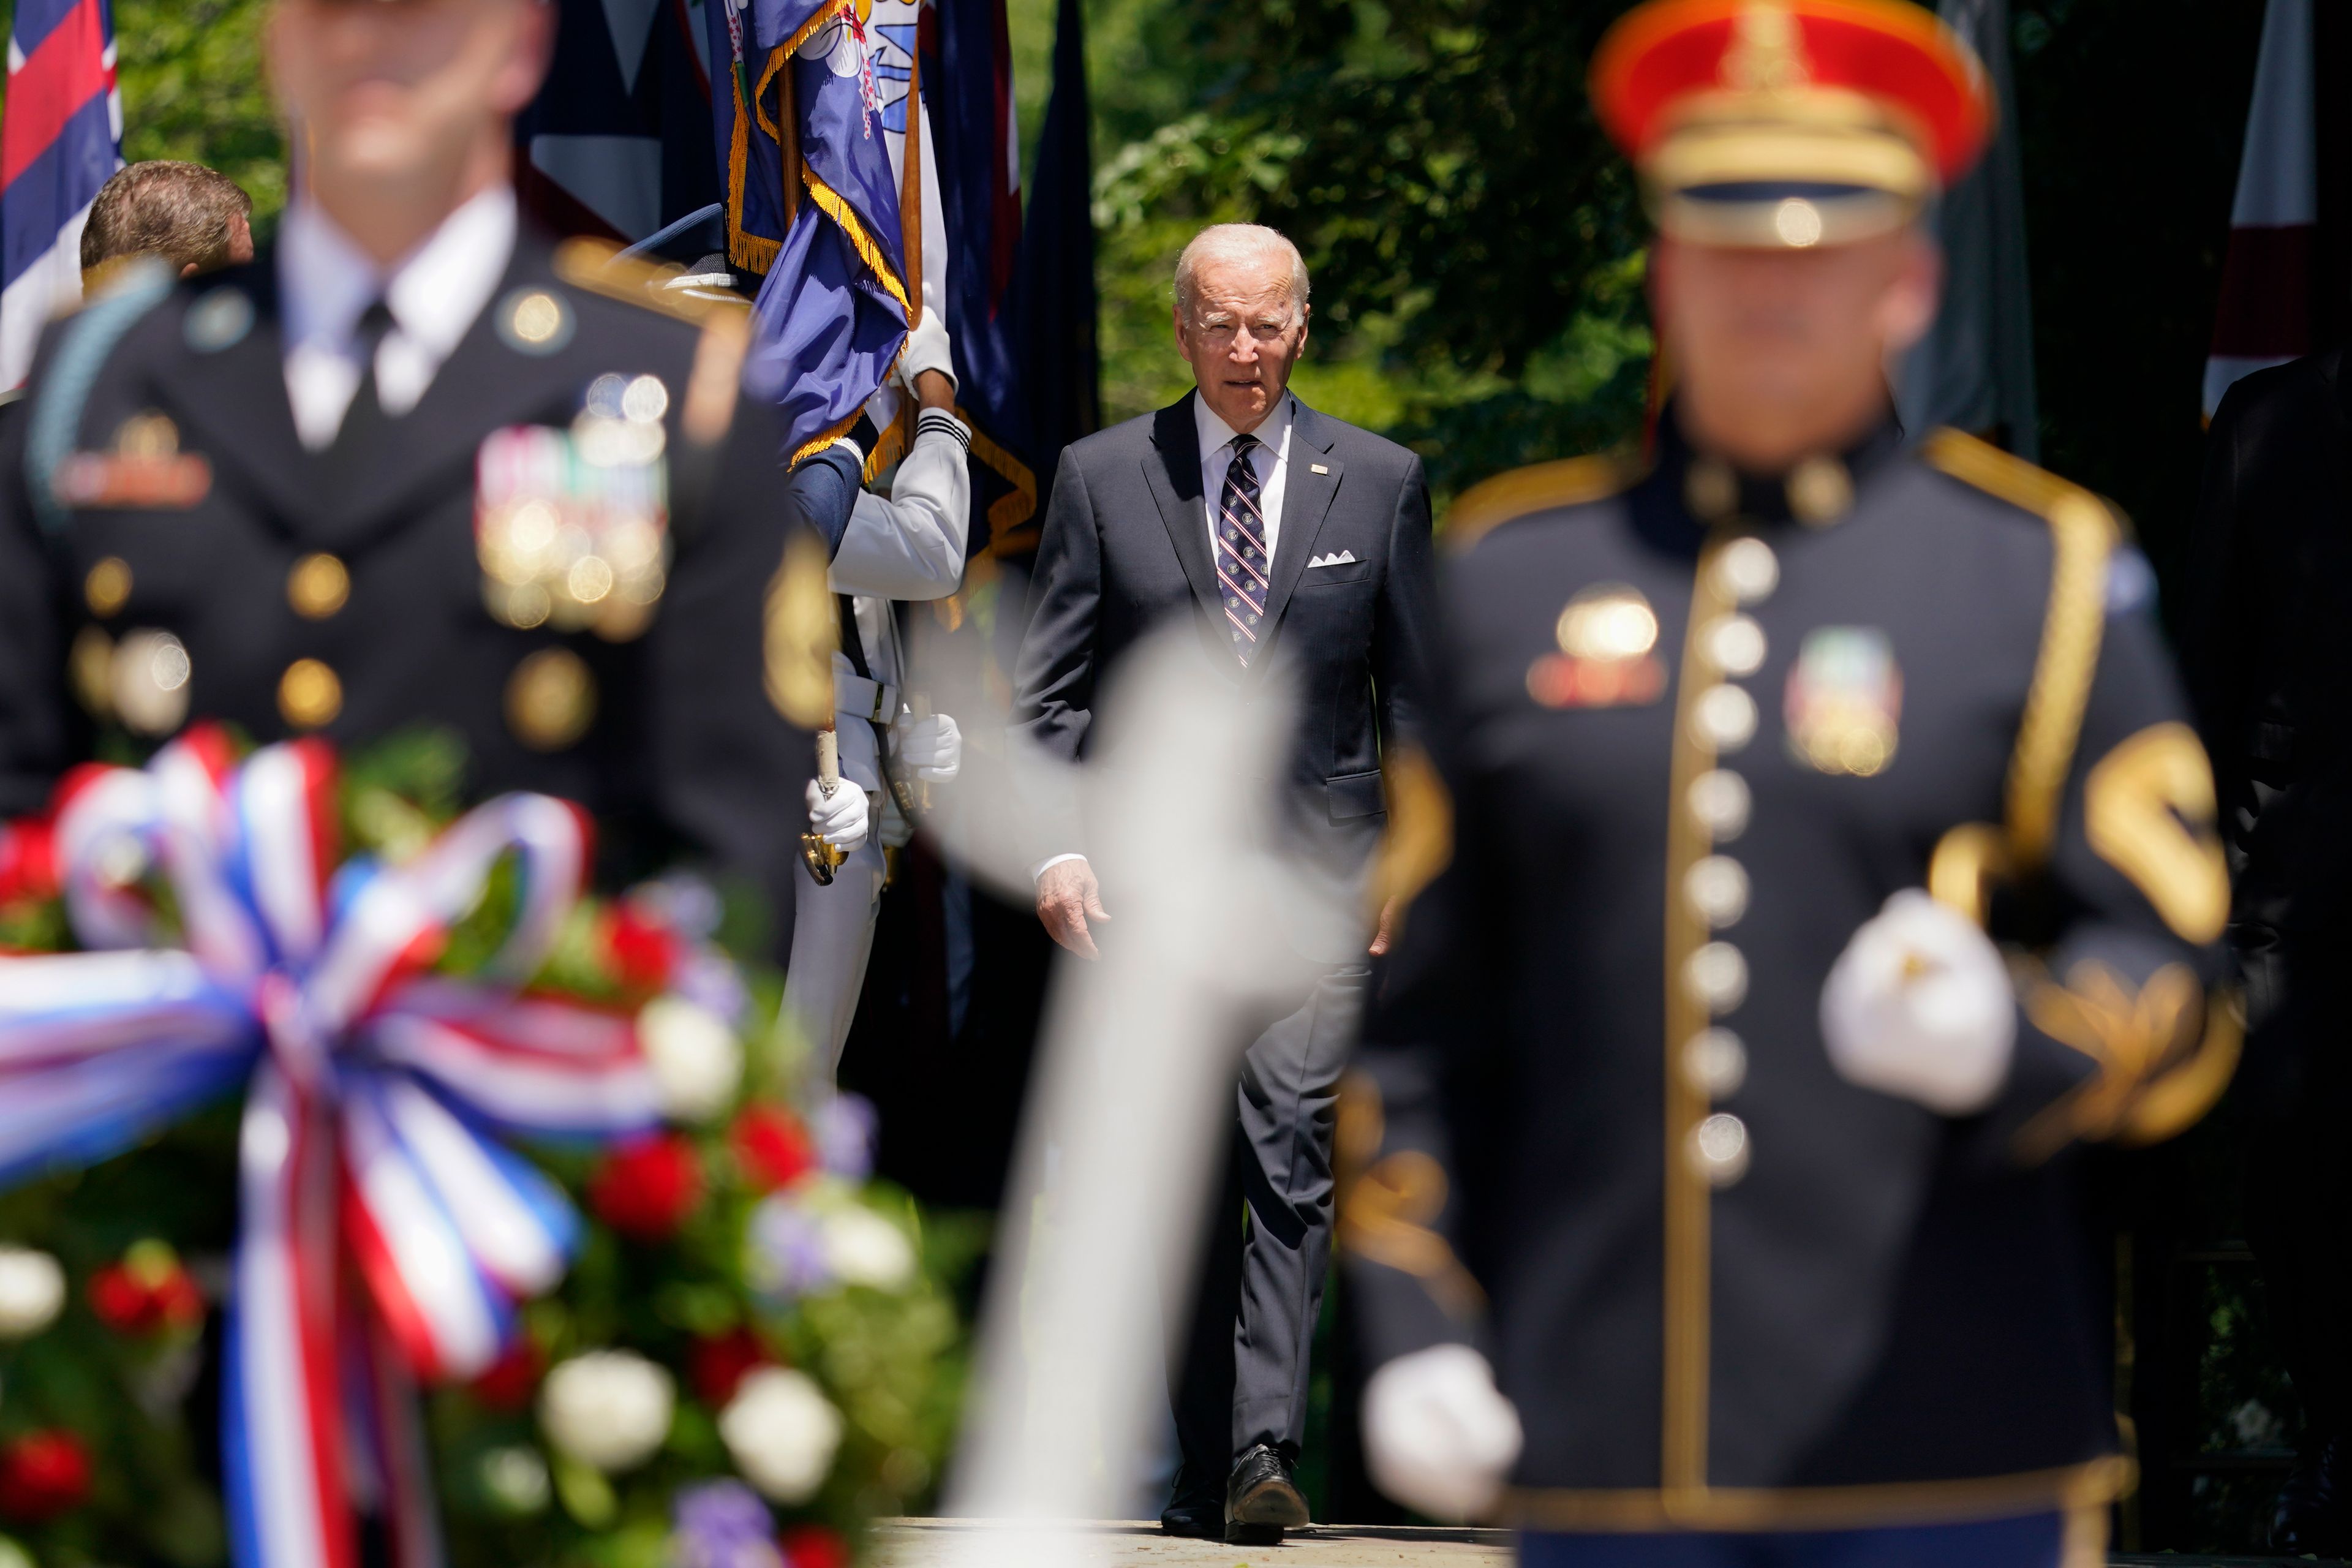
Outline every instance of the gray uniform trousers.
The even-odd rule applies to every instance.
[[[1166,1302],[1174,1409],[1184,1468],[1179,1487],[1222,1487],[1234,1460],[1258,1443],[1277,1445],[1295,1458],[1305,1432],[1310,1351],[1330,1258],[1334,1207],[1333,1139],[1339,1079],[1355,1040],[1371,971],[1360,961],[1327,971],[1303,1006],[1265,1026],[1243,1057],[1231,1152],[1206,1214],[1195,1300]]]

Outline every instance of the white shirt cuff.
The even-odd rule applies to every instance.
[[[1032,868],[1033,882],[1041,879],[1045,871],[1057,865],[1070,861],[1083,861],[1087,858],[1081,853],[1071,852],[1053,856],[1040,862]]]

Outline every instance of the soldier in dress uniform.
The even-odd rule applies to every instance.
[[[279,0],[268,24],[268,65],[304,147],[303,182],[274,251],[249,266],[174,285],[167,274],[124,283],[50,331],[30,388],[0,437],[0,813],[35,812],[71,763],[150,748],[197,719],[226,720],[258,742],[320,734],[348,749],[419,725],[446,729],[467,746],[468,793],[535,789],[579,802],[600,819],[606,877],[642,875],[686,855],[764,900],[776,959],[788,952],[803,783],[813,772],[806,728],[831,717],[824,563],[855,490],[835,483],[828,508],[782,468],[774,424],[737,395],[749,324],[741,309],[658,292],[588,245],[553,246],[520,225],[510,179],[511,117],[535,92],[551,48],[555,8],[541,0]]]
[[[2060,479],[1950,431],[1912,444],[1895,423],[1884,368],[1932,319],[1938,266],[1917,215],[1978,153],[1991,115],[1979,63],[1927,11],[1887,0],[1654,0],[1624,17],[1595,58],[1601,121],[1637,165],[1656,223],[1655,311],[1678,383],[1646,472],[1591,460],[1544,465],[1481,486],[1454,509],[1430,766],[1395,772],[1391,885],[1427,883],[1404,917],[1387,1002],[1371,1024],[1338,1136],[1349,1173],[1339,1233],[1373,1342],[1364,1417],[1372,1473],[1399,1499],[1437,1514],[1491,1510],[1524,1528],[1522,1558],[1539,1564],[2054,1565],[2096,1545],[2131,1467],[2119,1454],[2095,1257],[2074,1189],[2080,1145],[2163,1139],[2205,1112],[2235,1061],[2236,1014],[2210,994],[2228,899],[2210,774],[2149,614],[2147,571],[2106,505]]]

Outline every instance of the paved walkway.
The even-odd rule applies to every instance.
[[[1319,1526],[1293,1533],[1278,1547],[1245,1547],[1167,1537],[1153,1521],[1109,1521],[1074,1527],[1092,1541],[1087,1558],[1100,1568],[1508,1568],[1509,1533],[1500,1531]],[[886,1522],[877,1531],[874,1568],[942,1568],[957,1538],[970,1531],[1003,1530],[1003,1524],[988,1521],[903,1519]],[[2118,1555],[2109,1560],[2116,1568],[2347,1568],[2310,1559],[2161,1556]]]
[[[1498,1531],[1319,1526],[1293,1532],[1277,1547],[1247,1547],[1165,1536],[1154,1521],[1108,1521],[1077,1528],[1099,1541],[1090,1556],[1104,1568],[1266,1568],[1277,1563],[1282,1568],[1503,1568],[1510,1563],[1507,1532]],[[947,1560],[952,1541],[964,1531],[1003,1528],[993,1521],[905,1518],[878,1528],[875,1568],[936,1568]]]

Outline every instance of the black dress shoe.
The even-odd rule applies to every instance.
[[[1171,1501],[1160,1515],[1160,1528],[1165,1535],[1212,1540],[1222,1539],[1224,1526],[1224,1497],[1214,1481],[1201,1482],[1190,1468],[1180,1468]]]
[[[2341,1555],[2352,1542],[2348,1504],[2352,1504],[2352,1444],[2338,1436],[2305,1443],[2274,1503],[2269,1528],[2270,1549],[2284,1555]]]
[[[1291,1461],[1275,1446],[1261,1443],[1246,1452],[1234,1468],[1227,1484],[1224,1502],[1225,1541],[1238,1544],[1273,1544],[1280,1542],[1284,1530],[1303,1527],[1310,1522],[1308,1509],[1296,1483]]]

